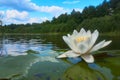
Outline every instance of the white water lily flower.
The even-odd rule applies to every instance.
[[[94,57],[90,53],[98,50],[106,46],[112,42],[110,39],[110,41],[106,41],[104,40],[95,45],[94,45],[98,37],[99,33],[96,29],[92,34],[90,30],[86,31],[82,28],[80,31],[81,32],[76,32],[78,31],[74,30],[72,35],[68,34],[67,36],[63,36],[63,39],[68,46],[69,46],[71,50],[68,51],[58,56],[57,58],[73,57],[75,57],[81,56],[82,60],[83,59],[88,63],[93,63],[94,61]]]

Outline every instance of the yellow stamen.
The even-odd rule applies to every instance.
[[[88,39],[88,37],[84,37],[86,36],[82,37],[78,37],[75,39],[77,43],[78,42],[84,41]]]

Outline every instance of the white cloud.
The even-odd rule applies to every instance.
[[[29,23],[40,23],[38,18],[31,18],[26,22]]]
[[[5,7],[15,9],[21,11],[26,11],[30,12],[33,11],[37,11],[42,12],[49,13],[55,16],[65,12],[66,12],[68,11],[63,8],[64,7],[54,6],[39,6],[32,2],[30,1],[32,0],[7,0],[9,1],[4,0],[0,0],[0,7]]]
[[[40,23],[44,21],[49,20],[45,17],[40,17],[42,18],[29,18],[29,20],[25,23]]]
[[[0,11],[0,20],[2,20],[4,16],[4,11]]]
[[[0,11],[0,15],[3,15],[4,13],[4,11]]]
[[[75,4],[81,2],[78,0],[70,1],[66,0],[68,1],[64,1],[63,4]]]
[[[31,2],[31,0],[6,0],[8,1],[4,0],[0,0],[0,5],[1,7],[5,7],[14,9],[22,11],[26,10],[24,11],[33,11],[38,10],[36,9],[40,6],[38,6],[34,3]]]
[[[9,10],[6,11],[0,11],[0,14],[1,12],[4,16],[3,19],[3,23],[8,24],[15,23],[16,24],[20,24],[33,23],[40,23],[49,19],[46,17],[30,17],[29,13],[25,11]]]
[[[16,10],[7,10],[6,13],[6,18],[9,19],[16,19],[23,20],[27,18],[28,14],[28,12],[24,11],[20,12]]]
[[[50,20],[46,17],[41,17],[40,19],[42,22],[48,20]]]
[[[75,7],[75,11],[79,11],[82,12],[83,10],[84,9],[76,8]]]
[[[50,13],[59,11],[64,12],[65,11],[62,7],[54,6],[49,6],[51,7],[47,6],[41,6],[40,8],[39,6],[39,11],[45,12],[49,12]]]
[[[8,10],[4,11],[4,14],[3,23],[7,24],[14,23],[18,24],[22,23],[28,19],[28,14],[29,16],[28,12],[24,11],[11,10]]]
[[[64,8],[56,6],[49,6],[51,7],[47,6],[40,6],[39,9],[40,12],[44,12],[52,14],[52,15],[57,17],[59,15],[63,13],[68,12],[67,8],[66,11]]]
[[[55,16],[56,17],[57,17],[61,14],[66,12],[69,13],[73,10],[67,9],[62,8],[64,7],[56,6],[52,5],[54,6],[40,6],[34,3],[30,0],[6,0],[8,1],[4,0],[0,0],[0,7],[2,7],[6,9],[6,8],[10,10],[2,11],[0,11],[0,13],[4,14],[4,23],[8,23],[6,24],[13,23],[17,23],[15,24],[22,23],[26,23],[41,22],[49,19],[47,19],[47,18],[43,16],[42,18],[40,17],[30,17],[30,16],[29,12],[30,13],[33,11],[39,12],[41,14],[42,11],[42,14],[45,13],[49,14],[47,15],[46,16],[50,15],[48,16],[51,16],[51,18]],[[76,0],[74,1],[70,2],[72,3],[77,3],[80,1]],[[76,9],[74,10],[81,11],[80,9]],[[64,3],[66,3],[65,1]],[[31,16],[33,16],[32,14]],[[69,2],[68,3],[69,5]]]

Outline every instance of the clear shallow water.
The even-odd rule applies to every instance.
[[[113,40],[112,44],[111,44],[105,48],[100,50],[100,51],[95,53],[97,53],[99,54],[95,54],[94,55],[95,59],[95,63],[91,64],[88,64],[84,62],[81,58],[74,58],[60,59],[56,59],[55,57],[63,53],[67,50],[69,50],[69,49],[65,43],[63,41],[61,37],[63,35],[40,35],[34,36],[36,35],[28,36],[19,36],[12,35],[9,35],[5,36],[1,36],[0,39],[1,43],[0,46],[1,50],[0,65],[0,79],[6,79],[11,80],[9,79],[16,80],[120,80],[120,73],[119,69],[120,65],[119,60],[120,62],[120,47],[119,45],[120,41],[120,37],[109,37],[103,36],[99,37],[98,41],[97,42],[104,39],[109,40]],[[24,55],[19,55],[19,54],[23,54]],[[102,53],[103,54],[100,54],[98,53]],[[20,56],[15,56],[18,55]],[[4,46],[3,44],[4,42]]]

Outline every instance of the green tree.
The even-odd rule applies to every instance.
[[[73,12],[72,10],[70,17],[69,16],[69,20],[72,19],[74,20],[76,24],[80,24],[83,20],[82,15],[79,11],[75,11],[73,8]]]
[[[110,5],[112,9],[113,7],[113,9],[117,8],[120,3],[120,0],[110,0]]]
[[[110,11],[110,6],[109,2],[108,2],[105,0],[103,2],[103,3],[97,6],[96,9],[97,13],[96,11],[97,15],[97,17],[101,17],[107,15],[109,15]]]
[[[88,6],[90,7],[85,7],[83,10],[82,15],[84,19],[86,19],[96,17],[96,8],[93,6]]]
[[[68,19],[68,16],[66,12],[65,14],[61,14],[60,17],[59,15],[57,19],[54,18],[53,21],[55,21],[57,23],[66,23]]]

